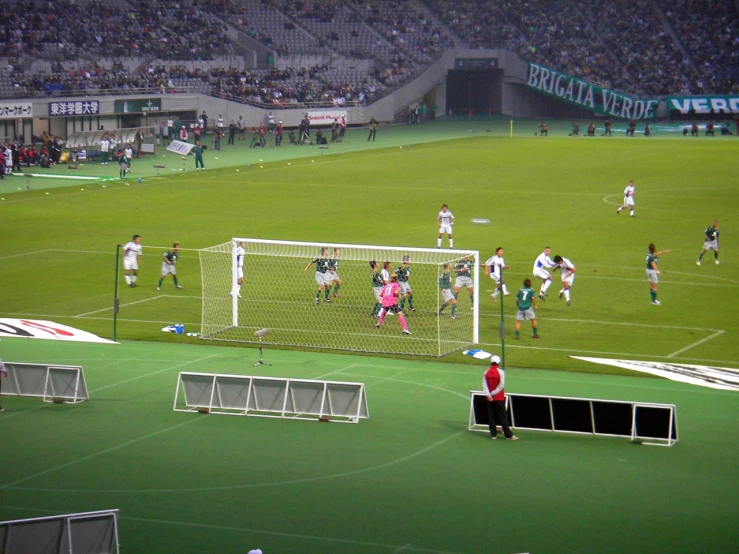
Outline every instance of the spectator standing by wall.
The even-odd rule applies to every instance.
[[[378,123],[376,119],[372,117],[369,124],[369,134],[367,140],[368,141],[373,140],[371,141],[375,141],[377,126],[378,128]]]

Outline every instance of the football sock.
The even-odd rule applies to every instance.
[[[698,257],[699,262],[701,259],[702,261],[703,254],[705,253],[701,252]]]
[[[474,298],[473,294],[470,294],[470,302],[472,306],[474,303]]]
[[[340,285],[337,281],[334,286],[333,294],[337,294],[339,290],[340,286]]]
[[[623,210],[623,207],[619,207],[617,210],[617,212],[619,212]]]
[[[440,248],[442,243],[442,239],[440,237],[437,241],[437,247]]]
[[[440,315],[443,312],[447,305],[445,304],[441,306],[437,313]]]
[[[548,280],[545,280],[541,287],[540,294],[545,294],[552,282],[551,279],[546,279]]]
[[[453,239],[449,238],[451,239],[449,239],[450,249],[453,249],[454,247],[453,243]]]
[[[502,285],[502,290],[504,294],[509,294],[507,288],[505,284]]]
[[[499,289],[495,289],[494,293],[492,294],[492,298],[495,299],[496,299],[500,292]]]
[[[569,289],[565,289],[564,292],[565,299],[568,301],[570,301],[570,291]]]
[[[129,275],[125,275],[125,280],[127,285],[130,285],[131,283],[131,279]]]
[[[316,292],[315,298],[317,301],[320,297],[321,291],[320,289]]]
[[[408,304],[410,309],[413,309],[412,295],[410,295],[406,298],[408,299]]]
[[[402,312],[398,314],[398,315],[401,326],[404,331],[408,330],[407,322],[405,317],[403,313]]]
[[[650,294],[652,302],[654,302],[656,299],[657,295],[656,291],[650,289]]]
[[[533,334],[534,336],[538,336],[538,329],[537,327],[533,327]]]
[[[403,310],[404,308],[406,299],[404,298],[403,297],[400,301],[400,309]]]
[[[515,336],[518,337],[520,336],[520,332],[519,330],[515,330]]]
[[[179,286],[178,285],[178,280],[176,276],[173,276],[173,279],[175,287]]]
[[[714,251],[714,255],[716,260],[718,260],[718,252],[716,251]]]
[[[373,308],[373,316],[377,316],[380,311],[381,307],[382,306],[378,303],[375,303],[374,307]]]
[[[451,314],[452,316],[456,315],[457,304],[455,303],[456,304],[452,304],[452,310]]]
[[[163,282],[163,277],[161,277],[158,282],[158,288],[161,288],[161,286]]]
[[[635,214],[635,210],[631,210],[630,212],[630,216],[634,216]]]

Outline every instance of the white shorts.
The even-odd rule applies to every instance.
[[[538,278],[544,280],[546,280],[550,278],[550,276],[549,272],[542,268],[535,268],[533,271],[533,275]]]
[[[171,275],[176,275],[176,266],[173,264],[168,264],[164,261],[162,264],[161,276]]]
[[[528,308],[528,309],[521,311],[523,310],[518,310],[516,316],[516,320],[523,321],[521,320],[531,319],[535,319],[536,317],[533,308]]]
[[[454,295],[450,289],[441,289],[441,294],[444,301],[445,304],[453,299],[454,299]]]
[[[457,276],[455,282],[454,287],[457,288],[467,287],[469,289],[473,289],[473,283],[471,278],[466,276]]]
[[[329,282],[338,281],[340,281],[340,277],[339,277],[338,273],[330,273],[330,271],[327,275],[329,276]]]
[[[632,197],[624,197],[624,201],[623,205],[626,206],[631,206],[633,207],[635,203],[634,202],[634,198]]]
[[[656,271],[651,269],[646,270],[648,282],[655,284],[659,283],[658,282],[658,275]]]
[[[439,234],[445,234],[443,233],[452,234],[452,225],[444,225],[442,224],[439,229]]]
[[[490,273],[490,275],[491,279],[495,281],[498,284],[500,284],[501,280],[501,278],[500,274],[492,273]]]
[[[330,274],[328,272],[324,273],[318,272],[319,271],[315,272],[315,280],[318,286],[324,286],[330,284],[331,282]]]
[[[399,289],[401,294],[407,294],[412,292],[412,290],[411,286],[409,282],[399,282]]]
[[[124,258],[123,264],[124,268],[124,270],[128,271],[129,270],[138,270],[138,263],[137,259],[132,259]]]
[[[243,279],[244,275],[244,271],[243,266],[238,266],[237,271],[237,278],[239,279]]]
[[[562,273],[561,277],[562,279],[562,283],[567,285],[571,287],[572,286],[574,281],[575,275],[574,273]]]
[[[703,250],[713,250],[717,252],[719,249],[717,240],[712,240],[714,241],[705,241],[704,243]]]
[[[382,299],[381,294],[384,287],[380,286],[381,287],[373,287],[374,294],[377,302],[380,303]]]

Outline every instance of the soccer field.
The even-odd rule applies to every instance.
[[[350,131],[344,143],[330,146],[331,155],[319,156],[313,146],[249,150],[245,144],[206,156],[207,172],[179,171],[161,177],[151,176],[150,160],[135,161],[129,187],[121,182],[3,193],[2,224],[8,238],[0,246],[0,274],[5,290],[0,316],[45,318],[111,336],[116,245],[139,233],[145,246],[138,288],[121,290],[118,338],[192,341],[160,333],[161,326],[181,322],[191,331],[199,330],[202,296],[198,258],[195,249],[222,243],[235,236],[304,241],[434,248],[436,244],[436,215],[443,202],[456,214],[455,247],[480,251],[484,260],[499,246],[505,247],[508,286],[514,294],[546,245],[578,266],[570,308],[557,298],[559,275],[537,313],[541,340],[533,341],[525,324],[520,341],[512,340],[515,309],[511,296],[505,300],[506,358],[508,366],[602,371],[567,356],[579,354],[734,366],[739,355],[734,337],[739,327],[734,229],[739,207],[739,192],[735,184],[737,140],[692,138],[679,136],[594,138],[536,137],[520,124],[511,140],[499,122],[469,121],[383,129],[379,142],[367,146],[363,130]],[[245,297],[305,298],[305,306],[277,322],[294,328],[311,326],[310,307],[321,311],[321,317],[339,317],[342,299],[331,305],[312,306],[315,283],[298,262],[294,274],[266,275],[245,285]],[[481,289],[481,341],[486,349],[499,349],[499,305],[491,302],[492,281],[484,280]],[[162,254],[176,239],[184,248],[177,270],[183,290],[175,290],[170,279],[159,292],[155,290]],[[659,307],[651,306],[645,274],[645,258],[649,242],[673,252],[660,258]],[[721,265],[713,264],[710,252],[700,268],[694,264],[703,242],[703,231],[714,218],[719,220],[722,238]],[[373,331],[371,291],[368,278],[342,284],[342,293],[359,307],[365,297],[368,333]],[[409,327],[427,328],[438,299],[429,293],[414,297],[419,312],[409,316]],[[636,217],[615,213],[629,179],[636,184]],[[474,218],[490,219],[491,225],[472,225]],[[461,309],[469,308],[468,299],[460,298]]]

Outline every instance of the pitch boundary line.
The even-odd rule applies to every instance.
[[[726,332],[722,330],[718,330],[718,331],[708,337],[700,340],[667,356],[667,358],[672,358],[678,355],[678,354],[682,353],[699,345],[709,341],[718,336]]]
[[[77,318],[82,318],[89,315],[113,309],[114,307],[111,306],[92,311],[70,317]],[[135,301],[122,304],[119,307],[129,306],[146,302],[157,299],[161,297],[161,295]]]
[[[40,250],[36,251],[23,253],[12,255],[0,257],[0,260],[4,260],[13,258],[26,256],[39,254],[53,250],[51,249],[43,249],[45,250]]]
[[[709,287],[739,287],[739,282],[728,280],[732,284],[716,283],[708,283],[686,282],[661,279],[660,282],[665,284],[678,285],[685,285]],[[625,277],[585,275],[581,274],[577,275],[581,275],[581,279],[591,279],[614,280],[629,282],[638,282],[643,283],[646,279],[638,279]],[[508,275],[530,275],[530,272],[507,272]],[[674,274],[688,275],[692,277],[697,275],[680,272],[671,272]],[[663,272],[666,274],[670,274],[670,270]]]
[[[674,329],[683,330],[723,332],[725,331],[711,328],[704,328],[647,324],[623,322],[614,322],[595,320],[574,319],[564,318],[537,317],[537,320],[548,321],[554,321],[571,322],[607,325],[631,326],[665,329]],[[499,317],[499,314],[487,313],[482,313],[479,315],[486,317]],[[505,317],[510,318],[515,318],[516,316],[512,314],[505,314]]]

